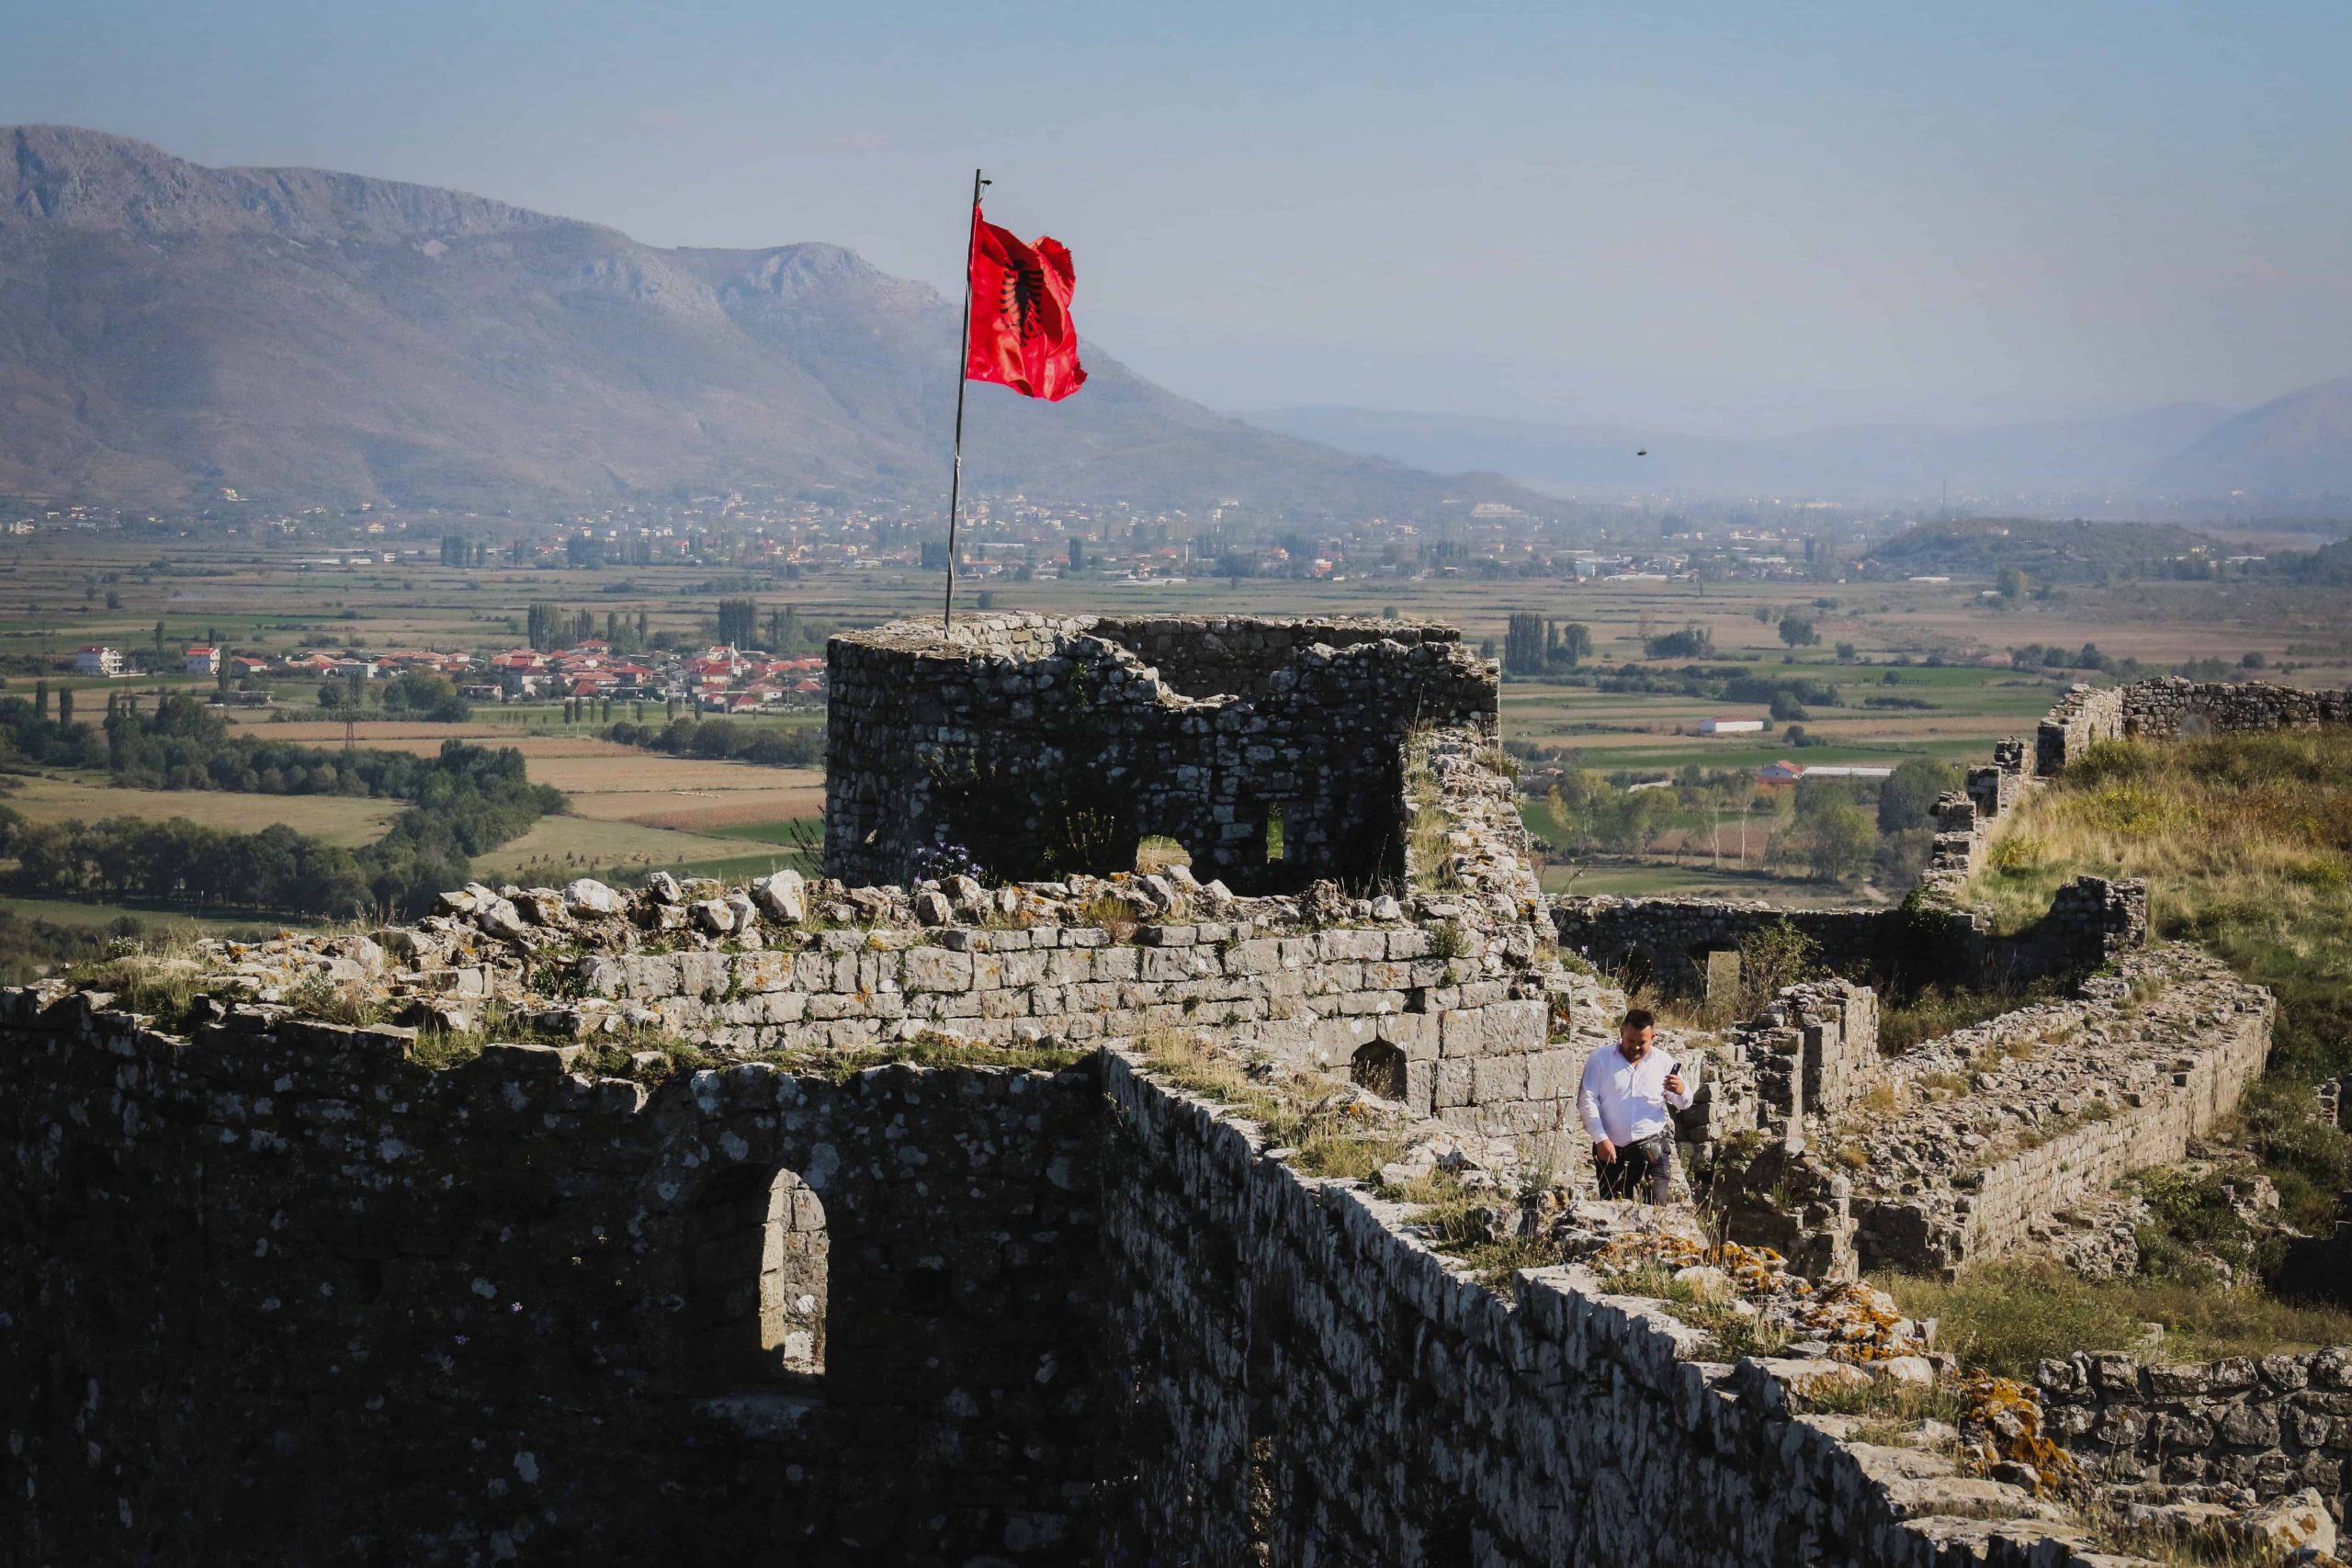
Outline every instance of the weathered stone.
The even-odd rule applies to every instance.
[[[2281,1556],[2305,1547],[2320,1554],[2334,1554],[2337,1542],[2337,1529],[2318,1492],[2309,1488],[2258,1506],[2238,1521],[2237,1530],[2259,1550]]]
[[[608,886],[594,878],[580,878],[567,885],[561,894],[564,904],[574,915],[608,916],[622,913],[626,906],[620,895]]]
[[[760,907],[772,919],[785,925],[799,925],[806,918],[804,880],[800,873],[787,868],[754,884],[752,893]]]

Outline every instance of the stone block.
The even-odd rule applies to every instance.
[[[956,992],[968,990],[973,985],[973,959],[970,954],[950,952],[943,948],[919,947],[906,951],[900,984],[905,991]]]

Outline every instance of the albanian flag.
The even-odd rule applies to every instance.
[[[1057,401],[1077,390],[1088,378],[1079,360],[1077,334],[1069,311],[1075,275],[1069,251],[1056,240],[1041,237],[1032,245],[984,220],[975,205],[969,261],[970,314],[966,375],[969,379],[1006,385],[1025,396]]]

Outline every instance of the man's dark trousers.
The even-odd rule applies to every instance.
[[[1627,1199],[1641,1196],[1653,1205],[1666,1204],[1669,1200],[1673,1158],[1671,1134],[1663,1131],[1643,1140],[1618,1147],[1614,1162],[1598,1165],[1600,1192],[1603,1199]]]

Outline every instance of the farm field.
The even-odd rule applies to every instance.
[[[786,851],[753,855],[741,840],[711,838],[626,821],[607,821],[565,815],[542,818],[527,833],[473,860],[474,877],[486,882],[552,883],[583,875],[600,875],[611,870],[640,874],[659,869],[672,870],[714,861],[742,861],[747,866],[773,860],[781,867]]]
[[[2098,646],[2153,662],[2265,652],[2275,666],[2291,645],[2305,645],[2311,680],[2340,685],[2352,677],[2352,641],[2329,594],[2262,581],[2209,583],[2142,581],[2066,589],[2061,597],[1996,609],[1983,599],[1986,582],[1723,582],[1453,579],[1283,581],[1201,578],[1135,586],[1083,577],[989,585],[1000,605],[1062,614],[1402,615],[1450,620],[1472,640],[1500,637],[1510,614],[1524,610],[1591,626],[1598,662],[1640,660],[1642,635],[1696,624],[1710,630],[1721,655],[1782,656],[1773,618],[1789,607],[1813,616],[1826,645],[1849,640],[1867,660],[1934,651],[1956,660],[2032,642]],[[535,601],[583,604],[629,616],[645,611],[652,631],[707,636],[718,587],[707,566],[673,565],[595,570],[456,570],[416,561],[351,569],[310,563],[317,548],[294,540],[189,536],[164,541],[70,537],[53,533],[0,541],[0,572],[9,588],[0,617],[0,656],[66,652],[85,640],[146,647],[160,618],[169,642],[204,637],[258,653],[316,646],[503,648],[522,641],[524,606]],[[937,577],[895,567],[812,573],[766,589],[763,603],[790,603],[807,619],[861,624],[936,610]],[[107,611],[87,596],[93,575],[107,578],[120,607]],[[289,684],[285,701],[307,701],[310,694]],[[153,690],[153,679],[115,683]],[[174,687],[203,684],[173,675]]]
[[[155,791],[110,787],[102,774],[15,776],[16,791],[0,795],[0,805],[17,812],[28,821],[46,824],[74,820],[94,822],[119,816],[159,819],[184,818],[207,827],[249,832],[276,822],[348,849],[375,841],[405,804],[398,800],[301,795],[254,795],[209,790]]]
[[[127,914],[137,924],[143,941],[187,936],[265,936],[302,928],[300,922],[288,922],[279,916],[259,917],[230,912],[195,911],[135,904],[121,906],[68,900],[9,896],[0,897],[0,927],[11,922],[45,921],[58,926],[99,932],[119,924]]]
[[[1766,716],[1759,705],[1513,680],[1502,692],[1505,737],[1566,751],[1574,764],[1608,774],[1655,779],[1692,764],[1709,772],[1750,771],[1769,761],[1894,765],[1914,756],[1966,763],[2031,726],[2076,672],[2009,668],[2007,649],[2034,643],[2138,658],[2153,664],[2265,654],[2267,676],[2306,685],[2352,685],[2352,637],[2336,594],[2269,581],[2120,581],[2007,604],[1986,599],[1987,582],[1679,581],[1453,578],[1283,581],[1203,577],[1138,585],[1086,578],[974,584],[1001,608],[1117,615],[1395,615],[1452,622],[1472,644],[1502,637],[1509,615],[1523,611],[1590,627],[1593,666],[1636,665],[1666,678],[1692,661],[1837,686],[1841,705],[1806,704],[1804,747],[1774,734],[1706,739],[1696,730],[1706,716]],[[430,647],[486,652],[519,646],[534,602],[621,615],[684,644],[714,636],[717,598],[750,592],[763,608],[790,605],[807,625],[860,626],[937,610],[937,577],[889,565],[808,572],[788,582],[773,567],[684,564],[582,570],[507,567],[458,570],[415,560],[355,567],[321,563],[322,546],[272,535],[129,538],[49,532],[0,540],[0,665],[6,694],[24,695],[33,664],[94,640],[149,650],[202,640],[261,655],[320,649]],[[820,773],[642,751],[600,739],[601,725],[564,725],[554,704],[489,704],[462,724],[361,720],[355,743],[430,754],[452,738],[519,749],[534,779],[565,790],[571,808],[477,863],[478,876],[551,879],[566,868],[701,868],[747,875],[795,852],[792,825],[820,819]],[[38,820],[175,815],[232,827],[277,820],[351,847],[379,837],[398,802],[110,790],[94,777],[32,779],[7,804]],[[1550,866],[1546,885],[1611,892],[1702,891],[1836,902],[1868,895],[1793,877],[1767,880],[1668,860],[1679,827],[1657,841],[1649,859]],[[271,708],[231,713],[243,733],[332,749],[345,743],[344,724],[319,715],[314,683],[282,682]],[[204,692],[212,682],[175,673],[107,682],[51,671],[50,690],[75,689],[81,714],[95,718],[107,693]],[[1716,650],[1704,660],[1645,660],[1642,638],[1689,626],[1706,628]],[[741,728],[805,728],[823,721],[813,709],[729,721]],[[1777,635],[1781,615],[1812,619],[1821,643],[1792,651]],[[662,723],[666,705],[625,704],[613,718]],[[431,544],[442,522],[416,519],[401,545]]]

